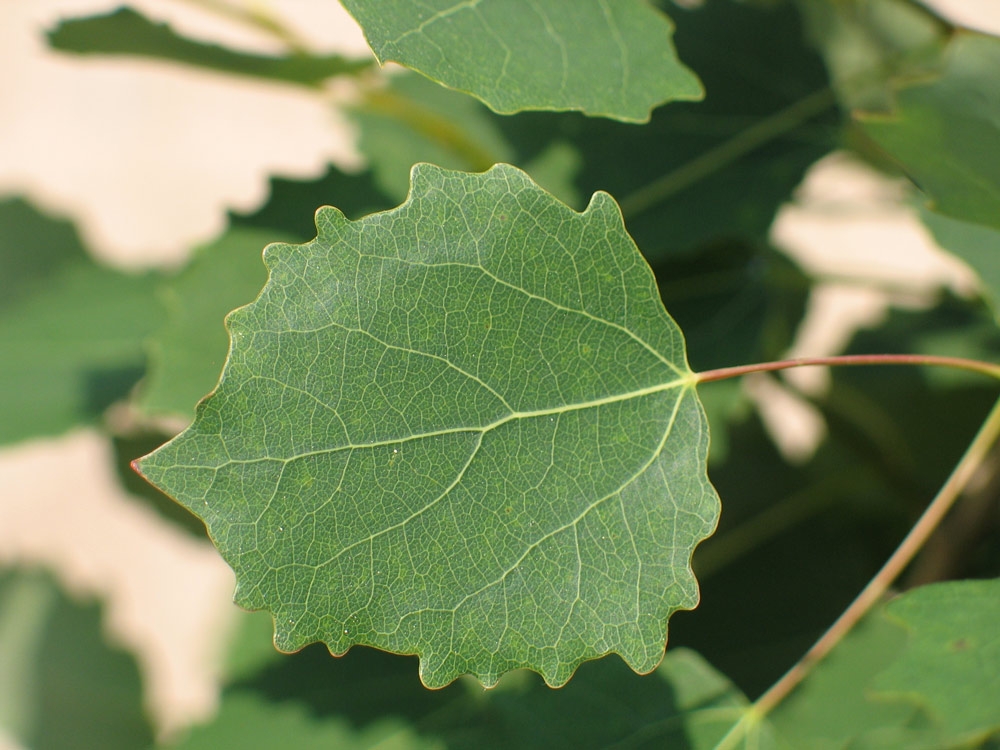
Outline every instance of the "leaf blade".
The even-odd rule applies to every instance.
[[[290,651],[320,639],[337,655],[358,644],[421,656],[421,677],[428,686],[443,686],[465,672],[492,686],[503,672],[523,666],[536,670],[552,685],[563,685],[582,661],[617,651],[635,671],[650,672],[662,658],[667,617],[677,609],[695,606],[698,592],[689,565],[692,548],[714,528],[718,507],[706,475],[707,424],[694,392],[679,330],[662,307],[651,273],[626,233],[614,201],[599,193],[584,213],[574,212],[534,185],[523,172],[502,164],[479,176],[418,164],[409,198],[401,207],[351,223],[335,208],[317,212],[318,239],[304,246],[271,245],[264,255],[271,275],[258,301],[229,315],[232,349],[219,389],[199,407],[193,428],[139,463],[141,472],[203,518],[213,538],[238,575],[238,603],[275,613],[277,646]]]

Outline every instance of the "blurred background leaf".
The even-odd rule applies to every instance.
[[[0,316],[0,442],[10,442],[33,436],[58,434],[75,425],[95,422],[112,402],[125,397],[144,372],[145,360],[142,343],[146,336],[160,324],[161,314],[153,296],[158,274],[128,274],[103,267],[87,256],[71,224],[45,216],[20,198],[0,201],[0,263],[5,267]]]
[[[339,55],[316,56],[302,52],[281,56],[269,56],[233,50],[219,45],[189,39],[175,32],[168,24],[154,22],[132,8],[122,7],[108,14],[64,20],[47,33],[50,47],[61,51],[85,55],[128,55],[164,60],[215,71],[316,87],[329,78],[340,75],[352,75],[371,66],[372,61],[350,60]]]
[[[0,721],[17,739],[35,750],[106,750],[143,748],[151,745],[154,736],[142,706],[143,691],[137,666],[132,657],[106,641],[97,604],[80,605],[69,599],[49,577],[36,571],[8,569],[0,571],[0,690]]]

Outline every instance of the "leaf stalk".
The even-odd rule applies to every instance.
[[[716,369],[695,373],[694,379],[696,384],[723,380],[753,373],[777,371],[799,367],[823,365],[834,366],[887,365],[917,365],[940,366],[969,371],[1000,379],[1000,365],[984,361],[945,356],[910,354],[867,354],[863,355],[843,355],[799,358]]]

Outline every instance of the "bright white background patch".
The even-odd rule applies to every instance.
[[[24,195],[39,206],[74,220],[96,256],[124,267],[180,264],[191,248],[224,230],[226,209],[249,212],[267,200],[268,175],[307,178],[320,176],[330,162],[349,170],[360,166],[351,129],[334,104],[335,92],[313,92],[302,87],[256,81],[142,58],[81,56],[50,51],[43,34],[61,19],[110,12],[121,4],[115,0],[20,0],[0,3],[0,171],[0,195]],[[295,0],[273,5],[273,11],[314,51],[364,57],[370,54],[359,29],[338,3]],[[179,33],[251,52],[280,53],[278,40],[179,0],[139,0],[131,5],[154,21],[169,22]]]

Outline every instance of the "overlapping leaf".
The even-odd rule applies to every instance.
[[[368,160],[377,183],[385,193],[396,201],[404,200],[409,188],[409,171],[414,163],[427,162],[448,168],[466,171],[482,171],[499,162],[516,162],[514,150],[499,129],[503,119],[493,114],[478,101],[440,86],[416,74],[395,75],[383,89],[368,92],[353,114],[360,127],[359,147]],[[579,155],[564,140],[556,140],[526,163],[520,165],[541,186],[565,202],[575,206],[580,200],[572,182],[579,165]]]
[[[304,246],[272,245],[265,254],[271,277],[257,302],[230,315],[231,353],[219,388],[199,407],[193,427],[138,465],[145,475],[203,518],[223,555],[237,571],[239,604],[275,613],[277,645],[287,651],[321,639],[338,655],[357,643],[420,656],[423,682],[438,687],[467,672],[491,686],[503,672],[519,667],[535,669],[552,685],[564,684],[582,661],[615,651],[636,671],[651,671],[662,657],[667,618],[698,600],[689,562],[693,547],[715,527],[718,500],[706,477],[707,428],[686,363],[681,333],[662,307],[652,276],[625,230],[613,200],[599,193],[582,215],[561,204],[513,167],[500,165],[479,176],[419,165],[409,199],[400,208],[351,223],[335,208],[318,212],[319,238]]]
[[[647,121],[652,108],[667,101],[700,99],[703,92],[696,76],[678,61],[671,41],[672,25],[669,19],[644,0],[624,0],[571,3],[560,0],[533,0],[524,3],[507,0],[434,0],[418,3],[345,0],[344,5],[361,25],[378,60],[400,62],[445,85],[472,94],[498,112],[507,114],[527,109],[578,110],[588,114],[636,122]]]
[[[957,255],[979,274],[982,285],[982,293],[984,298],[992,308],[995,316],[1000,316],[1000,228],[952,218],[924,209],[921,213],[922,221],[932,233],[938,244]]]
[[[651,264],[682,254],[691,254],[706,243],[735,239],[765,240],[777,209],[790,198],[809,166],[838,145],[839,117],[822,59],[805,43],[801,22],[792,4],[780,3],[764,8],[735,0],[714,0],[694,10],[676,9],[676,45],[683,59],[697,71],[707,90],[703,103],[679,102],[655,111],[649,123],[641,127],[571,114],[527,113],[498,121],[523,164],[554,142],[566,141],[580,153],[581,168],[574,182],[582,195],[605,189],[620,201],[629,231]]]

